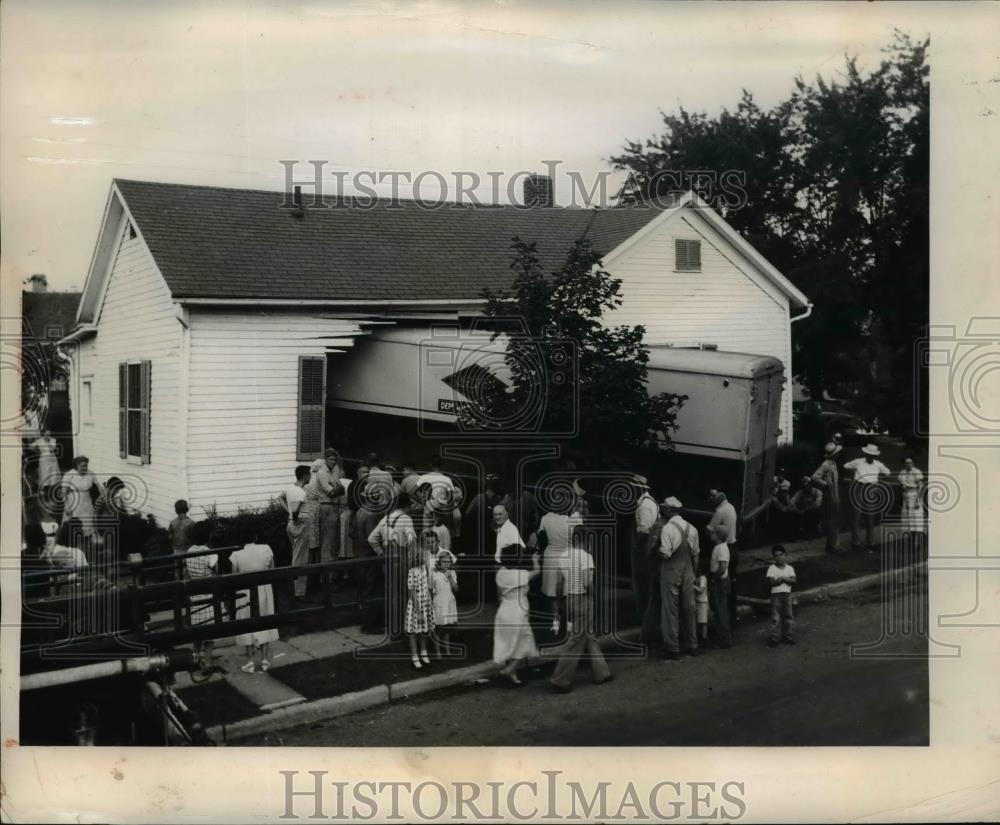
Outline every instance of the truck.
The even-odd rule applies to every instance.
[[[757,354],[654,345],[648,346],[648,392],[669,392],[688,396],[678,413],[677,430],[670,435],[674,447],[653,467],[645,469],[655,491],[677,496],[692,513],[711,510],[706,494],[711,487],[725,492],[743,521],[752,520],[768,506],[776,462],[782,394],[785,382],[784,366],[779,359]],[[456,445],[458,407],[473,401],[460,391],[485,380],[509,383],[503,337],[492,340],[488,333],[445,327],[400,324],[381,328],[357,344],[350,360],[329,359],[328,398],[332,419],[327,432],[352,432],[349,441],[374,445],[384,455],[405,455],[419,460],[421,448],[431,454],[442,444]],[[564,363],[552,368],[567,369]]]

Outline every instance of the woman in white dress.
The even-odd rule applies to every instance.
[[[40,435],[31,445],[38,453],[37,483],[46,506],[51,502],[51,488],[56,487],[60,484],[62,476],[57,457],[58,445],[48,428],[42,428]]]
[[[279,636],[276,628],[237,634],[236,645],[244,645],[249,661],[240,668],[247,673],[268,671],[270,664],[267,657],[269,643],[278,640]],[[229,555],[233,573],[249,573],[274,568],[274,557],[270,545],[251,543]],[[257,588],[260,617],[274,615],[274,602],[271,584],[260,584]],[[251,618],[250,595],[248,590],[238,591],[236,598],[237,603],[236,620]]]
[[[529,620],[528,597],[528,587],[531,580],[540,575],[541,571],[537,554],[531,555],[532,571],[525,570],[519,559],[520,545],[509,545],[501,549],[501,566],[496,575],[496,581],[500,603],[495,619],[493,654],[494,664],[503,665],[499,673],[504,676],[515,686],[523,685],[516,672],[526,658],[533,658],[539,655]]]
[[[905,530],[912,533],[924,533],[926,529],[924,509],[921,498],[923,491],[923,474],[914,464],[912,458],[905,458],[903,467],[898,476],[903,498],[902,503],[901,519]]]
[[[93,473],[89,471],[89,458],[81,454],[74,459],[72,468],[62,477],[62,491],[64,499],[64,510],[62,519],[64,523],[72,518],[78,518],[81,522],[84,533],[89,536],[94,535],[95,531],[94,518],[95,514],[94,499],[103,494],[103,489]]]

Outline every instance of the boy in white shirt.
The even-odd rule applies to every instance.
[[[781,641],[787,644],[795,644],[791,635],[793,619],[792,598],[792,586],[796,580],[795,572],[792,566],[786,562],[786,550],[781,544],[774,546],[772,550],[773,563],[766,572],[767,579],[771,586],[771,630],[768,642],[768,647],[775,647]]]

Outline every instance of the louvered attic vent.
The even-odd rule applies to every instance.
[[[675,271],[692,271],[696,272],[701,271],[701,242],[697,240],[691,240],[675,239]]]

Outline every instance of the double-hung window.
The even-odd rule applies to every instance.
[[[119,454],[122,459],[137,460],[143,464],[150,464],[150,434],[151,362],[147,361],[119,362],[118,372],[119,378]]]

